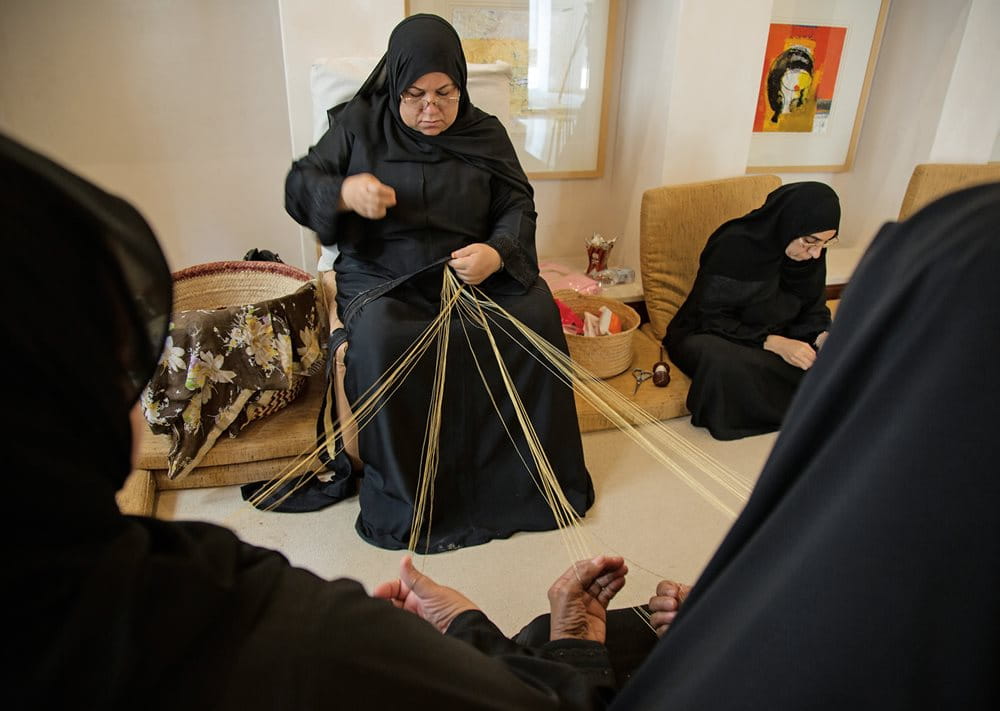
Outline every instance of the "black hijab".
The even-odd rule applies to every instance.
[[[118,518],[113,499],[104,494],[119,489],[130,469],[131,435],[129,412],[159,359],[167,328],[171,304],[171,278],[166,262],[148,225],[134,208],[7,138],[0,135],[0,207],[5,247],[5,304],[21,312],[21,328],[8,332],[7,357],[17,364],[17,376],[8,384],[19,413],[16,436],[9,440],[17,474],[11,477],[18,492],[10,502],[22,533],[33,532],[33,542],[67,536],[84,537],[115,524]],[[29,506],[41,482],[45,481],[44,517]]]
[[[615,704],[615,708],[725,709],[895,709],[928,708],[994,709],[1000,707],[1000,596],[1000,482],[995,430],[1000,418],[1000,239],[1000,187],[999,183],[965,190],[935,202],[904,223],[886,225],[873,242],[849,284],[827,343],[795,398],[773,452],[746,507],[701,576],[672,628]]]
[[[669,349],[674,348],[690,334],[715,334],[738,343],[760,346],[770,332],[810,342],[829,326],[830,315],[825,306],[826,250],[821,250],[819,257],[796,261],[784,254],[788,245],[798,237],[838,228],[840,215],[839,198],[829,186],[816,182],[799,182],[782,186],[770,193],[762,206],[741,217],[726,222],[710,236],[701,255],[699,270],[690,293],[668,326],[663,342]]]
[[[820,258],[797,262],[784,255],[788,244],[796,238],[818,232],[839,228],[840,208],[838,196],[829,186],[818,182],[798,182],[781,186],[769,194],[764,204],[742,217],[731,220],[720,227],[710,236],[702,253],[700,263],[700,273],[719,275],[743,281],[765,281],[780,271],[784,285],[793,293],[797,293],[799,284],[812,283],[814,274],[821,271],[825,274],[825,250]]]
[[[419,14],[404,19],[391,33],[386,53],[351,101],[332,111],[331,118],[373,146],[383,141],[387,144],[387,159],[397,161],[436,162],[446,155],[453,156],[488,172],[530,196],[534,193],[521,167],[506,130],[496,117],[486,114],[471,103],[467,88],[467,64],[458,34],[450,24],[436,15]],[[427,136],[405,124],[399,114],[400,94],[416,80],[430,72],[442,72],[452,79],[461,92],[457,118],[447,130],[435,136]]]

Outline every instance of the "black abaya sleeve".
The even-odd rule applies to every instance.
[[[826,303],[825,293],[821,293],[815,300],[801,311],[799,316],[779,333],[787,337],[813,344],[821,333],[830,329],[831,321],[831,315]]]
[[[536,219],[537,215],[531,197],[516,189],[506,181],[493,177],[491,181],[491,195],[490,216],[493,227],[492,233],[486,243],[498,251],[504,263],[504,269],[525,288],[529,288],[536,280],[539,273],[535,242]]]
[[[286,709],[418,707],[476,709],[593,709],[605,706],[590,680],[567,665],[491,645],[483,654],[464,642],[442,634],[419,617],[366,594],[360,583],[346,579],[327,581],[292,565],[279,553],[243,543],[231,531],[213,525],[124,518],[118,535],[98,543],[78,543],[58,559],[27,556],[32,579],[66,591],[57,607],[22,590],[20,609],[27,619],[45,619],[46,625],[36,627],[30,645],[18,635],[11,644],[28,651],[13,670],[21,680],[14,707],[21,694],[39,708],[63,708],[84,697],[102,708],[145,708]]]
[[[463,640],[488,656],[503,659],[512,669],[516,675],[534,684],[560,690],[560,695],[573,700],[575,704],[585,706],[602,698],[608,700],[614,695],[615,682],[607,647],[597,642],[569,639],[550,641],[536,648],[521,645],[508,638],[479,610],[463,612],[453,620],[447,631],[447,636]]]
[[[759,299],[766,286],[766,282],[749,282],[718,275],[706,275],[698,279],[689,298],[678,315],[682,322],[689,322],[689,327],[684,329],[686,333],[696,333],[717,335],[738,343],[760,347],[771,331],[767,325],[748,323],[744,322],[742,314],[745,307]]]
[[[285,207],[290,216],[300,224],[315,231],[324,245],[331,245],[337,242],[337,219],[341,187],[347,171],[353,144],[353,140],[342,127],[335,127],[327,131],[316,145],[310,148],[307,155],[293,163],[285,182]]]

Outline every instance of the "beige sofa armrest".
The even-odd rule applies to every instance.
[[[938,198],[963,188],[994,181],[1000,181],[1000,163],[988,164],[920,164],[915,166],[902,201],[898,219],[902,222],[923,207]]]

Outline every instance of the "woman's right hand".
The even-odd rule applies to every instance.
[[[548,592],[550,604],[550,641],[567,638],[596,641],[604,644],[606,634],[606,609],[612,598],[623,588],[628,570],[622,557],[601,555],[591,560],[578,561],[553,583]]]
[[[766,339],[763,345],[764,349],[777,354],[787,363],[806,371],[815,363],[816,352],[810,345],[802,341],[771,334]]]
[[[388,208],[396,205],[396,198],[394,189],[384,184],[373,175],[369,173],[359,173],[345,178],[342,183],[340,194],[340,208],[344,211],[352,211],[369,219],[380,219],[385,216]]]

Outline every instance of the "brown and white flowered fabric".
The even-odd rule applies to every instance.
[[[154,433],[171,435],[172,445],[168,455],[168,477],[181,478],[194,469],[224,431],[234,438],[249,421],[275,409],[269,402],[288,402],[301,387],[304,378],[322,370],[324,351],[316,282],[309,282],[293,294],[257,303],[210,310],[193,310],[174,313],[161,360],[141,399],[144,415]]]

